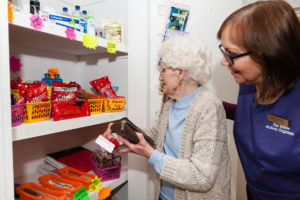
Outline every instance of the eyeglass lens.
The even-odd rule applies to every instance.
[[[225,52],[224,48],[220,45],[219,44],[219,48],[222,53],[227,61],[231,64],[234,64],[233,58]]]

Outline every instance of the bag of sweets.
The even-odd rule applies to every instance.
[[[113,98],[117,97],[116,93],[115,92],[111,86],[111,82],[109,80],[108,76],[105,76],[103,77],[89,82],[99,95],[106,97]]]

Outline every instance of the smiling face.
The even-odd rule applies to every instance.
[[[163,62],[161,62],[161,70],[160,74],[159,79],[162,83],[163,87],[163,93],[167,95],[171,98],[177,98],[179,95],[177,90],[179,87],[181,83],[182,78],[180,72],[182,72],[178,69],[174,69],[169,66],[168,66]]]
[[[253,60],[250,56],[251,55],[248,55],[237,58],[234,59],[234,64],[230,64],[230,61],[229,63],[223,55],[223,57],[221,61],[221,64],[229,69],[236,82],[240,84],[240,83],[251,84],[258,86],[262,84],[263,80],[262,70],[260,65]],[[221,38],[221,43],[226,53],[232,56],[233,56],[246,52],[246,50],[236,45],[231,41],[230,36],[231,32],[230,28],[227,27],[223,32]]]

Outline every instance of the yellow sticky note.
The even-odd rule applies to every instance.
[[[8,2],[8,20],[11,22],[13,22],[14,16],[13,18],[13,13],[12,2]]]
[[[96,49],[97,45],[97,38],[96,36],[92,36],[87,34],[84,34],[83,37],[83,46],[84,46],[91,49]]]
[[[115,54],[116,52],[116,42],[112,41],[107,41],[107,52],[110,53]]]
[[[102,184],[101,179],[102,178],[94,177],[96,178],[92,180],[90,186],[89,187],[89,191],[88,189],[89,193],[91,191],[96,191],[100,189],[100,185]]]

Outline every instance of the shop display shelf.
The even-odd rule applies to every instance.
[[[115,189],[128,181],[128,167],[127,163],[123,163],[122,166],[121,171],[120,178],[108,181],[102,182],[100,188],[103,188],[110,185],[112,191]],[[32,173],[27,175],[15,178],[14,182],[16,183],[23,184],[29,182],[33,182],[39,184],[38,182],[38,178],[43,175],[37,173]],[[98,192],[89,192],[89,194],[90,200],[97,200],[98,198]],[[91,173],[95,173],[92,171],[88,172]]]
[[[41,136],[47,135],[64,131],[95,125],[105,123],[116,120],[120,119],[127,116],[127,111],[122,112],[108,113],[102,113],[97,115],[93,115],[86,117],[75,118],[64,120],[54,122],[53,119],[32,123],[23,123],[20,125],[12,128],[12,140],[15,141]]]
[[[97,39],[98,45],[96,49],[90,49],[83,46],[83,33],[76,31],[76,40],[71,40],[67,38],[65,33],[66,27],[60,26],[55,24],[48,21],[43,21],[43,27],[39,30],[34,30],[30,24],[30,20],[31,14],[29,13],[15,11],[13,15],[13,23],[9,23],[10,39],[10,45],[15,45],[40,49],[48,50],[61,53],[73,55],[89,55],[107,53],[107,40],[99,37]],[[118,44],[117,42],[116,47],[117,51],[115,56],[120,56],[127,55],[127,46],[123,44]]]

